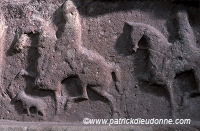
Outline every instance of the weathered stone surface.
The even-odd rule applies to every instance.
[[[94,118],[188,118],[196,121],[200,121],[200,48],[200,24],[200,10],[198,5],[199,1],[191,2],[188,6],[185,2],[165,1],[106,1],[88,0],[84,1],[78,0],[64,2],[63,0],[32,0],[8,1],[1,1],[0,24],[0,35],[1,41],[0,52],[0,73],[1,91],[0,95],[1,101],[0,118],[4,119],[22,121],[46,121],[69,122],[81,122],[84,117]]]

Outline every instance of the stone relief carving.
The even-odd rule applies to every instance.
[[[44,121],[46,116],[45,112],[46,108],[47,110],[47,106],[45,102],[43,102],[43,100],[39,98],[35,98],[28,95],[23,91],[20,92],[15,96],[13,100],[16,101],[21,101],[23,104],[23,108],[27,110],[27,114],[30,116],[31,115],[30,110],[31,107],[35,107],[37,109],[37,113],[41,113],[41,116],[42,114]]]
[[[0,15],[0,37],[1,41],[0,52],[4,52],[3,51],[4,49],[3,46],[3,42],[5,41],[5,37],[7,29],[7,26],[5,24],[5,19],[2,13]],[[3,56],[4,58],[3,53],[0,53],[0,63],[2,63],[3,63]],[[3,71],[2,67],[2,64],[1,65],[0,70],[0,74],[2,74],[2,69]],[[0,78],[0,84],[2,87],[2,78]]]
[[[152,26],[146,24],[140,23],[126,23],[132,30],[131,34],[131,38],[133,46],[133,50],[135,53],[139,49],[144,50],[144,49],[148,50],[148,67],[149,75],[146,81],[149,81],[151,85],[155,83],[161,85],[168,87],[167,88],[170,96],[170,100],[172,108],[172,113],[174,118],[176,118],[176,114],[178,106],[174,99],[174,93],[173,82],[177,74],[191,70],[194,74],[196,82],[198,87],[198,92],[200,88],[200,82],[199,75],[200,77],[199,68],[199,63],[198,59],[200,58],[199,54],[200,50],[196,45],[196,40],[193,31],[192,27],[190,25],[187,12],[184,10],[180,10],[182,11],[178,11],[176,18],[178,22],[180,41],[175,43],[170,43],[167,39],[162,33]],[[147,43],[148,43],[147,47],[139,47],[138,43],[142,38],[146,39]]]
[[[58,40],[51,44],[45,42],[46,38],[44,38],[44,42],[41,44],[49,44],[47,50],[45,46],[45,48],[40,49],[39,65],[38,68],[39,76],[36,80],[36,85],[43,89],[51,90],[55,91],[56,102],[57,106],[56,107],[58,113],[60,109],[59,103],[62,103],[63,99],[61,94],[62,90],[60,86],[62,81],[70,77],[77,77],[80,79],[83,93],[81,96],[73,97],[68,97],[66,101],[66,108],[70,107],[72,102],[78,99],[88,100],[87,88],[89,87],[96,92],[107,99],[112,109],[114,116],[117,111],[116,105],[113,96],[109,94],[108,89],[110,85],[113,80],[112,73],[114,73],[116,80],[116,85],[119,86],[120,76],[120,68],[116,65],[112,65],[107,62],[101,55],[94,51],[89,50],[82,45],[82,39],[81,41],[82,34],[82,30],[78,11],[72,1],[66,1],[63,6],[63,14],[66,21],[65,29],[62,35],[63,39],[62,40],[62,45]],[[49,56],[45,55],[49,52],[54,52]],[[47,66],[46,70],[43,66]]]
[[[81,112],[74,115],[76,117],[80,115],[82,118],[86,114],[95,117],[90,112],[94,106],[91,101],[95,98],[94,103],[100,102],[102,110],[110,110],[103,115],[114,118],[121,117],[132,117],[136,114],[145,113],[150,111],[144,106],[147,103],[150,105],[161,98],[166,103],[166,110],[170,112],[162,116],[177,118],[185,112],[190,112],[195,107],[192,103],[198,103],[199,99],[200,79],[199,61],[200,55],[199,44],[189,18],[189,14],[186,9],[177,11],[175,19],[177,23],[179,39],[173,42],[170,41],[165,31],[162,31],[148,21],[144,23],[138,20],[137,12],[131,12],[131,18],[127,12],[121,16],[119,12],[111,11],[115,15],[109,14],[102,15],[101,11],[97,17],[91,16],[92,12],[89,6],[95,6],[95,2],[91,1],[83,7],[79,6],[85,2],[68,0],[63,3],[61,2],[55,6],[50,4],[53,13],[40,15],[39,10],[45,11],[38,7],[33,7],[38,10],[32,10],[30,6],[26,8],[19,4],[16,9],[19,7],[25,10],[30,10],[27,23],[20,27],[13,29],[18,31],[7,31],[6,20],[2,16],[0,24],[0,36],[2,43],[13,43],[1,47],[1,51],[5,52],[3,48],[7,50],[13,49],[12,55],[5,55],[5,65],[10,68],[10,75],[6,75],[7,68],[3,74],[0,68],[2,85],[1,92],[2,101],[9,102],[13,107],[8,110],[16,115],[20,116],[24,110],[27,115],[19,120],[31,120],[40,117],[45,121],[52,120],[57,121],[60,116],[64,118],[59,121],[64,121],[67,117],[71,118],[74,112]],[[194,76],[195,86],[193,89],[177,94],[181,96],[181,104],[177,101],[176,86],[175,82],[179,74],[189,72]],[[114,41],[128,47],[131,45],[131,53],[125,53],[126,56],[121,55],[111,44],[105,46],[105,52],[101,52],[101,45],[105,41]],[[147,63],[143,74],[135,74],[137,61],[133,61],[137,53],[143,50],[147,52],[143,64]],[[159,98],[154,94],[150,97],[151,93],[145,93],[142,88],[147,88],[150,87],[160,87],[155,92],[167,90],[167,101],[160,94]],[[109,27],[111,22],[112,28],[108,28],[108,32],[113,35],[109,36],[99,37],[103,35],[101,28],[106,29],[107,23]],[[152,102],[147,102],[143,105],[138,102],[142,99],[148,97]],[[13,41],[6,37],[6,33],[15,36]],[[111,20],[117,17],[119,26],[114,26],[116,23]],[[89,33],[93,27],[94,34],[92,39]],[[118,41],[119,32],[122,32],[122,40]],[[71,94],[68,88],[74,88],[73,91],[78,93]],[[141,6],[139,2],[136,7],[132,7],[134,11]],[[128,28],[131,31],[122,30],[123,26]],[[103,23],[100,19],[101,17],[106,20]],[[68,86],[68,81],[71,81],[72,85]],[[108,107],[102,106],[104,101]],[[18,62],[16,65],[9,60]],[[99,31],[94,27],[99,25]],[[10,117],[9,119],[15,119],[18,117]],[[1,62],[3,63],[3,56],[1,56]],[[126,48],[124,52],[130,52]],[[167,107],[168,101],[171,107]],[[86,23],[86,19],[91,22]],[[129,107],[138,107],[133,109]],[[93,110],[98,113],[97,109]],[[16,15],[12,14],[12,18]],[[18,18],[24,17],[20,15]],[[55,16],[59,18],[55,20]],[[142,46],[143,39],[145,41]],[[34,107],[34,114],[32,111]]]
[[[62,35],[63,39],[61,38],[63,43],[59,43],[60,41],[56,38],[56,34],[55,30],[51,27],[50,23],[39,16],[33,14],[33,17],[41,23],[42,30],[37,31],[40,33],[38,49],[40,57],[39,56],[37,70],[39,74],[35,81],[37,89],[44,90],[51,90],[55,92],[56,106],[56,113],[59,113],[61,106],[66,103],[65,109],[70,108],[73,101],[78,100],[88,100],[87,88],[89,87],[103,97],[107,99],[113,113],[114,118],[119,112],[117,109],[115,100],[111,94],[109,94],[108,90],[113,80],[116,86],[117,91],[120,91],[120,66],[107,62],[103,56],[94,51],[88,49],[83,46],[82,45],[81,23],[80,23],[78,11],[72,1],[66,1],[63,5],[63,14],[66,21],[65,30]],[[66,96],[62,96],[61,82],[66,79],[71,77],[76,77],[80,79],[82,87],[82,95],[75,97]],[[24,106],[27,110],[28,115],[30,115],[30,107],[35,106],[39,112],[40,111],[44,117],[45,113],[43,108],[44,104],[41,99],[30,97],[23,91],[16,95],[14,99],[21,100]],[[18,39],[14,47],[16,51],[20,52],[27,44],[30,39],[27,34],[21,34]],[[28,76],[35,77],[34,74],[29,73],[23,69],[19,74]]]

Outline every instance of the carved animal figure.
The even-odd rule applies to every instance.
[[[118,113],[115,100],[111,94],[110,95],[108,91],[111,84],[114,81],[118,91],[121,92],[120,83],[120,70],[119,66],[110,63],[105,60],[105,58],[98,53],[94,51],[90,50],[86,48],[82,45],[82,30],[80,21],[80,17],[78,11],[76,7],[72,1],[68,0],[63,5],[63,14],[66,21],[65,28],[61,38],[57,40],[55,44],[50,44],[46,43],[45,47],[40,49],[40,57],[38,61],[38,69],[39,75],[36,81],[36,85],[41,89],[49,90],[50,89],[55,91],[57,112],[58,111],[63,102],[62,95],[61,87],[61,83],[64,79],[75,76],[79,78],[81,82],[82,88],[82,92],[83,92],[81,96],[73,97],[68,97],[67,101],[66,106],[69,107],[73,101],[79,99],[86,100],[88,99],[87,88],[89,87],[100,95],[107,99],[111,107],[114,117]]]
[[[3,59],[4,57],[3,58],[4,52],[3,54],[4,47],[4,43],[3,43],[5,40],[6,33],[7,31],[7,27],[5,23],[6,20],[5,20],[3,12],[1,10],[0,17],[0,41],[1,39],[0,46],[0,53],[1,51],[0,56],[0,62],[2,65],[3,61]],[[2,88],[4,86],[0,85],[1,86],[0,91],[1,91],[0,96],[1,98],[1,96],[5,96],[5,97],[9,98],[8,94],[6,93],[6,89]],[[0,70],[0,74],[2,74],[3,66],[1,65]],[[3,80],[1,76],[0,81],[0,83],[3,83]]]
[[[23,76],[31,77],[34,78],[35,76],[35,74],[31,72],[27,72],[26,70],[22,69],[21,69],[19,73],[16,75],[15,75],[13,79],[12,78],[9,84],[6,88],[6,91],[8,95],[9,93],[8,97],[9,95],[10,99],[13,99],[16,95],[16,90],[18,92],[16,88],[14,87],[13,86],[16,80],[21,78]]]
[[[23,91],[22,91],[18,93],[14,99],[14,101],[21,101],[23,105],[23,108],[27,110],[27,114],[30,115],[31,115],[30,110],[31,107],[35,107],[36,108],[38,112],[36,113],[39,113],[40,112],[45,120],[46,115],[45,112],[45,111],[47,107],[46,103],[45,102],[44,103],[42,99],[33,97],[28,95]]]
[[[148,50],[149,59],[148,57],[148,64],[149,76],[148,80],[151,84],[155,83],[167,87],[170,95],[170,99],[172,108],[172,116],[176,118],[177,105],[174,99],[173,87],[172,86],[175,76],[180,73],[191,70],[194,71],[195,79],[200,90],[200,70],[199,68],[200,64],[199,60],[200,56],[200,50],[196,47],[196,42],[192,28],[189,23],[188,16],[186,11],[179,11],[177,14],[177,19],[179,26],[179,35],[181,40],[178,42],[173,44],[169,43],[167,39],[160,31],[149,25],[141,23],[126,23],[132,29],[131,36],[132,41],[133,45],[133,51],[140,49],[138,44],[141,38],[145,38],[148,44],[149,45],[144,49]]]

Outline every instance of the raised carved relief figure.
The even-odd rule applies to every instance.
[[[174,112],[176,104],[174,100],[173,88],[172,85],[171,76],[168,76],[169,73],[167,72],[170,72],[169,67],[171,63],[171,58],[170,51],[171,45],[168,41],[166,37],[158,30],[152,26],[146,24],[140,23],[136,23],[132,22],[134,23],[126,23],[132,29],[131,34],[131,38],[133,45],[133,51],[137,52],[138,49],[144,49],[148,50],[148,67],[149,75],[146,81],[147,81],[151,82],[148,84],[157,84],[165,86],[168,90],[170,96],[170,100],[172,109],[172,114],[174,117]],[[143,48],[139,48],[139,44],[138,46],[139,41],[144,37],[148,44],[147,47]]]
[[[57,38],[56,36],[56,32],[53,25],[50,21],[46,20],[43,18],[37,15],[33,15],[33,18],[39,22],[40,22],[41,26],[40,30],[38,30],[39,34],[39,39],[38,50],[39,54],[37,70],[39,73],[36,79],[35,84],[37,85],[37,89],[42,90],[50,90],[54,92],[55,96],[56,112],[59,112],[58,106],[59,108],[61,103],[61,98],[60,94],[61,90],[60,83],[61,85],[60,78],[61,80],[60,75],[62,76],[63,71],[64,70],[56,68],[59,66],[64,66],[62,67],[67,69],[66,70],[69,68],[66,63],[62,62],[63,63],[60,62],[61,60],[62,55],[58,53],[56,53],[56,51],[55,47]]]
[[[112,95],[108,91],[112,82],[115,82],[116,87],[119,92],[121,90],[119,82],[120,82],[120,68],[116,65],[114,65],[106,61],[105,58],[98,53],[94,51],[90,50],[86,48],[82,45],[82,30],[81,26],[80,17],[77,9],[72,0],[67,0],[63,5],[63,14],[66,21],[65,28],[61,38],[57,40],[56,44],[51,47],[53,45],[44,45],[49,47],[49,52],[53,53],[46,54],[48,51],[45,52],[41,50],[41,55],[38,62],[39,64],[38,69],[39,73],[39,77],[37,78],[36,83],[39,87],[43,88],[47,87],[52,88],[57,88],[56,95],[56,99],[57,103],[62,103],[62,91],[60,87],[62,81],[67,78],[72,76],[76,76],[80,79],[82,87],[82,92],[83,92],[81,96],[73,97],[68,97],[66,105],[68,109],[75,100],[79,99],[86,100],[88,99],[87,88],[89,87],[100,95],[107,99],[111,107],[114,117],[118,113],[115,100]],[[60,111],[59,106],[61,105],[57,104],[57,110]],[[114,76],[116,79],[112,80]]]
[[[0,41],[1,39],[0,44],[0,75],[2,75],[2,71],[3,67],[2,68],[3,62],[3,57],[4,59],[3,53],[4,55],[3,51],[4,49],[3,48],[4,46],[3,45],[4,43],[7,30],[7,27],[5,23],[5,19],[1,10],[0,17]],[[1,85],[0,90],[2,91],[2,95],[8,96],[6,93],[5,89],[1,88],[3,87],[2,84],[3,80],[2,82],[2,77],[0,77],[0,87]]]
[[[23,108],[27,110],[27,114],[30,115],[31,115],[30,109],[31,107],[35,107],[37,109],[37,113],[41,113],[43,117],[44,120],[46,116],[45,111],[47,107],[46,103],[45,102],[44,103],[42,99],[33,97],[28,95],[23,91],[22,91],[18,93],[14,99],[14,101],[21,101],[23,105]]]
[[[168,42],[167,38],[158,30],[155,28],[153,26],[141,23],[129,23],[131,22],[125,24],[125,26],[129,26],[132,29],[131,34],[131,38],[133,45],[133,51],[136,52],[137,52],[138,49],[143,50],[148,50],[148,56],[149,54],[148,61],[148,70],[151,72],[149,73],[153,76],[149,76],[149,81],[154,81],[158,82],[163,83],[164,78],[163,74],[165,70],[163,68],[163,64],[166,64],[166,59],[169,60],[171,55],[170,54],[170,48],[172,44]],[[148,43],[147,47],[139,47],[138,43],[143,37],[147,42]],[[162,80],[159,80],[160,79]]]
[[[189,23],[188,18],[187,12],[185,11],[178,11],[176,20],[177,19],[179,27],[179,31],[180,41],[176,43],[170,44],[165,36],[159,31],[153,27],[152,26],[141,23],[128,23],[131,29],[132,27],[131,37],[133,45],[133,51],[137,52],[136,51],[141,48],[139,48],[138,44],[141,39],[141,38],[145,38],[148,44],[146,48],[148,51],[148,69],[150,73],[149,79],[148,80],[151,84],[155,83],[167,87],[168,91],[169,91],[171,104],[172,108],[172,115],[175,119],[177,108],[178,110],[177,104],[174,99],[174,94],[172,85],[175,77],[177,74],[191,70],[194,72],[195,79],[199,89],[200,89],[200,77],[199,79],[200,74],[199,67],[200,65],[199,60],[200,56],[200,52],[199,48],[196,47],[196,42],[192,28]]]
[[[15,82],[23,77],[27,77],[34,78],[36,77],[36,74],[33,72],[27,72],[26,70],[22,69],[21,68],[20,72],[15,75],[13,79],[10,80],[10,82],[6,88],[7,95],[8,93],[11,100],[12,99],[16,96],[16,92],[18,92],[15,86],[14,87]]]
[[[80,21],[80,17],[78,11],[71,0],[64,3],[63,9],[64,17],[66,21],[65,29],[66,33],[65,36],[72,36],[67,38],[67,44],[72,47],[68,47],[67,52],[72,51],[70,50],[75,50],[73,57],[72,56],[67,54],[67,59],[69,63],[72,67],[72,70],[77,74],[80,79],[82,83],[83,91],[83,96],[81,97],[88,99],[87,91],[87,87],[90,86],[95,91],[99,94],[107,99],[111,106],[113,113],[116,113],[116,105],[113,96],[108,93],[108,90],[110,86],[113,81],[112,74],[115,75],[116,79],[116,87],[119,92],[122,92],[119,90],[121,90],[119,86],[120,76],[120,69],[117,65],[113,65],[105,60],[106,59],[97,52],[88,49],[83,46],[82,39],[82,30]]]
[[[198,89],[200,92],[200,60],[200,50],[197,46],[197,42],[192,28],[189,21],[188,17],[188,13],[184,10],[177,12],[177,19],[179,28],[179,32],[180,42],[179,44],[173,46],[177,46],[182,52],[180,54],[176,55],[178,53],[174,52],[173,53],[176,58],[180,60],[176,62],[178,67],[179,63],[179,61],[182,61],[183,64],[184,62],[184,66],[180,66],[177,72],[181,72],[185,71],[192,70],[194,74],[196,83],[197,83]]]

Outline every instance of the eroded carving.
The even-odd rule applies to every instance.
[[[172,107],[172,115],[175,119],[178,106],[176,102],[175,103],[173,84],[174,79],[176,75],[186,71],[193,70],[194,74],[198,87],[198,91],[200,88],[200,80],[199,75],[200,77],[199,66],[200,64],[198,60],[200,57],[200,50],[196,47],[196,42],[193,31],[188,19],[188,15],[186,11],[179,11],[176,18],[178,22],[179,30],[180,41],[172,44],[168,42],[167,38],[157,29],[149,25],[141,23],[126,23],[132,30],[131,34],[131,38],[133,45],[133,51],[137,51],[139,49],[147,49],[149,57],[148,58],[148,68],[149,74],[145,81],[149,81],[151,85],[155,83],[164,86],[168,89],[170,95],[170,99]],[[146,48],[139,48],[138,42],[143,38],[146,40],[148,44]]]
[[[23,91],[20,92],[15,96],[13,100],[16,101],[21,101],[23,105],[23,108],[27,110],[27,114],[30,116],[31,114],[30,109],[31,107],[35,107],[37,110],[37,114],[40,113],[41,113],[41,114],[43,117],[43,119],[46,119],[46,116],[45,111],[47,107],[47,104],[45,102],[44,103],[42,99],[33,97],[28,95]]]
[[[3,52],[4,48],[3,43],[4,43],[7,30],[7,27],[5,23],[6,22],[4,17],[2,13],[0,13],[0,41],[1,39],[0,48],[0,74],[2,74],[3,67],[2,69],[3,61],[3,57],[4,59]],[[6,93],[5,89],[1,88],[2,94],[3,95],[7,96],[6,95]],[[3,79],[2,81],[2,77],[0,77],[0,86],[3,87],[2,85]]]
[[[55,41],[56,40],[50,41],[51,37],[42,35],[40,36],[44,38],[41,44],[46,44],[44,48],[39,49],[40,56],[38,60],[38,69],[39,75],[36,81],[36,85],[38,85],[39,89],[49,90],[53,90],[55,92],[56,102],[56,109],[58,114],[62,105],[66,102],[66,109],[69,109],[72,103],[76,100],[88,100],[87,88],[89,87],[103,97],[107,99],[111,107],[114,116],[116,116],[118,112],[115,100],[112,95],[108,91],[113,81],[114,81],[117,89],[119,91],[121,90],[119,82],[120,82],[120,70],[119,66],[111,64],[105,60],[105,58],[98,53],[94,51],[90,50],[86,48],[82,45],[82,30],[80,21],[80,17],[78,11],[76,7],[72,1],[66,1],[63,5],[63,14],[66,21],[65,28],[60,39]],[[82,87],[82,95],[80,96],[72,97],[68,96],[68,98],[62,95],[61,83],[64,79],[75,76],[80,79]],[[113,80],[112,72],[116,79],[117,80]],[[43,33],[46,32],[44,28]]]
[[[126,2],[122,4],[119,2],[107,2],[109,3],[91,1],[87,2],[83,2],[78,0],[67,0],[61,7],[62,1],[50,1],[32,1],[28,4],[21,4],[5,3],[2,8],[6,19],[6,23],[9,27],[7,31],[4,20],[2,26],[5,30],[0,33],[4,34],[1,41],[5,45],[0,47],[2,57],[6,49],[6,57],[4,61],[0,60],[3,70],[1,80],[3,80],[0,97],[2,110],[0,110],[0,118],[5,119],[29,121],[41,120],[41,119],[53,121],[81,121],[84,117],[95,118],[105,118],[109,117],[110,109],[113,117],[117,116],[129,118],[133,117],[156,118],[170,117],[170,111],[172,111],[172,116],[180,118],[187,116],[199,119],[198,112],[199,93],[197,86],[199,87],[199,61],[199,43],[195,41],[194,32],[198,37],[198,22],[200,21],[193,17],[199,13],[191,6],[190,13],[190,18],[194,25],[195,33],[191,28],[186,11],[180,11],[176,14],[176,18],[169,16],[174,12],[169,6],[162,3],[158,4],[151,2],[150,7],[161,5],[161,8],[142,8],[149,5],[149,2],[144,1],[140,2]],[[153,26],[144,23],[126,22],[125,27],[129,27],[122,30],[124,21],[128,20],[149,23]],[[87,4],[96,11],[86,11],[89,9]],[[188,91],[195,89],[196,93]],[[176,27],[180,28],[176,34]],[[171,26],[176,24],[177,21],[179,26]],[[8,32],[4,41],[5,32]],[[131,41],[133,48],[130,48]],[[122,91],[121,83],[124,86]],[[25,110],[27,115],[23,115]]]
[[[27,72],[26,70],[22,69],[21,69],[19,73],[16,74],[12,80],[10,80],[10,82],[7,88],[6,89],[6,93],[7,95],[10,100],[14,99],[14,98],[16,95],[16,90],[17,89],[13,88],[14,83],[19,79],[24,76],[26,77],[30,77],[34,78],[35,77],[35,73],[31,72]]]

